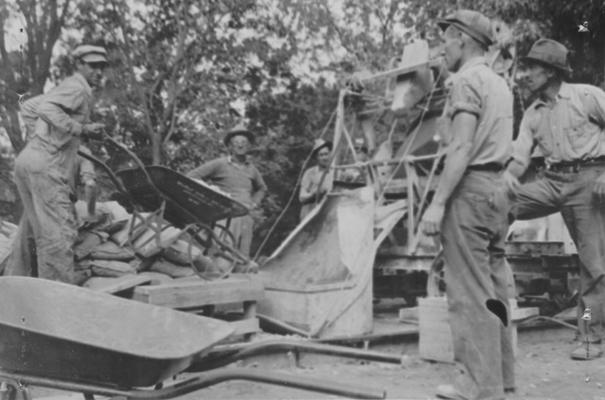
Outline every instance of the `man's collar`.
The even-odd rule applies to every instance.
[[[556,96],[556,100],[563,99],[569,99],[571,96],[571,86],[567,83],[562,81],[558,92]],[[535,99],[534,108],[538,108],[547,105],[546,101],[545,101],[539,96]]]
[[[92,89],[82,74],[78,72],[73,73],[73,77],[83,85],[88,95],[92,95]]]
[[[227,156],[227,161],[232,164],[242,164],[234,160],[233,157],[230,155]],[[249,156],[246,156],[244,163],[246,165],[250,164],[250,160]]]
[[[465,62],[457,72],[458,73],[459,73],[474,66],[481,65],[487,65],[487,60],[482,56],[475,56]]]

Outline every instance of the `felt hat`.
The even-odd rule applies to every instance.
[[[520,60],[528,64],[534,62],[552,67],[565,73],[571,73],[572,70],[568,62],[568,50],[563,44],[551,39],[539,39],[534,43],[526,56]]]
[[[230,140],[234,137],[239,135],[247,137],[250,143],[254,143],[255,139],[254,134],[250,131],[242,124],[239,124],[234,127],[228,131],[226,133],[223,139],[223,143],[228,147]]]

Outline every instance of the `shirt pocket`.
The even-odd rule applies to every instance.
[[[570,148],[575,152],[579,152],[581,153],[588,150],[586,148],[594,137],[599,134],[599,128],[586,119],[582,121],[578,121],[572,124],[566,131],[567,140],[568,140]],[[586,154],[577,154],[580,156],[584,156]]]

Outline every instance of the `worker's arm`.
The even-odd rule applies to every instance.
[[[471,158],[471,151],[477,125],[477,115],[466,112],[458,112],[454,117],[451,124],[452,134],[452,140],[448,145],[444,167],[440,177],[438,186],[432,200],[431,204],[424,214],[422,220],[422,229],[425,234],[430,235],[435,235],[440,231],[447,201],[460,181],[470,162]]]
[[[599,88],[591,85],[586,85],[584,92],[579,96],[583,96],[581,100],[586,110],[590,121],[600,126],[602,134],[605,129],[605,92]],[[596,179],[593,188],[593,193],[600,202],[605,202],[605,173],[604,173]]]
[[[310,202],[312,198],[316,193],[311,190],[312,186],[311,177],[312,173],[312,169],[307,169],[304,173],[301,181],[299,195],[299,202],[303,204]]]
[[[84,91],[82,87],[70,84],[61,84],[43,96],[35,111],[37,116],[58,130],[65,133],[78,136],[83,135],[94,138],[101,134],[104,125],[99,123],[80,123],[69,115],[78,111],[88,100],[88,94]]]
[[[262,176],[256,167],[254,167],[254,175],[253,186],[254,192],[251,197],[252,197],[252,203],[251,208],[254,209],[259,207],[261,203],[267,192],[267,187]]]
[[[215,159],[205,163],[189,172],[187,176],[194,179],[208,179],[214,175],[218,167],[219,163],[219,159]]]
[[[517,189],[520,184],[518,179],[525,173],[531,161],[531,154],[534,147],[534,142],[532,130],[530,128],[528,114],[525,114],[521,122],[517,138],[513,143],[513,156],[506,169],[503,174],[504,179],[508,190],[512,193]]]

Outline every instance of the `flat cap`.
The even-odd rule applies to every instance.
[[[465,9],[460,9],[449,15],[445,18],[438,21],[439,27],[443,30],[447,29],[448,26],[452,25],[454,26],[471,37],[486,48],[493,44],[491,20],[481,13],[476,11]]]
[[[72,53],[72,57],[79,59],[84,62],[89,63],[108,63],[107,52],[105,48],[100,46],[88,45],[80,45],[74,49]]]

